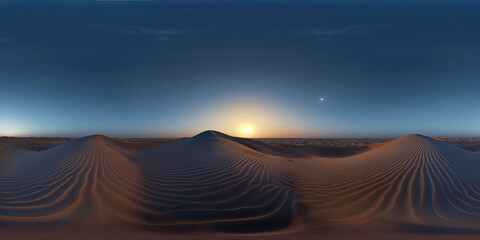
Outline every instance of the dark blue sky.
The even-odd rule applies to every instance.
[[[399,136],[410,133],[451,136],[480,136],[480,4],[473,1],[187,1],[0,1],[0,135],[79,136],[100,133],[112,136],[188,136],[207,129],[217,129],[237,136],[238,125],[248,123],[255,129],[254,137],[288,137]]]

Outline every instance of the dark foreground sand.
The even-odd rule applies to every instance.
[[[325,141],[294,139],[268,139],[258,140],[235,138],[215,131],[207,131],[188,139],[112,139],[99,135],[76,139],[0,139],[0,239],[387,239],[479,239],[480,232],[480,153],[476,152],[477,139],[436,139],[418,135],[408,135],[397,140],[387,139],[362,141],[349,139]]]

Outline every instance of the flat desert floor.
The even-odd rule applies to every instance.
[[[480,238],[480,138],[453,138],[431,137],[413,134],[396,139],[367,138],[358,139],[249,139],[232,137],[216,131],[206,131],[191,138],[175,139],[110,138],[100,135],[77,138],[0,138],[0,239],[476,239]]]

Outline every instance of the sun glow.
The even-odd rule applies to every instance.
[[[21,134],[22,132],[19,124],[18,121],[16,121],[9,119],[0,119],[0,136],[17,136]]]
[[[208,110],[201,112],[202,116],[195,120],[196,124],[191,124],[192,129],[190,134],[194,134],[205,129],[211,129],[222,132],[229,135],[248,138],[283,137],[293,137],[309,133],[301,127],[302,123],[295,118],[296,114],[292,111],[288,114],[274,104],[261,99],[249,99],[247,100],[243,99],[231,99],[228,101],[222,102],[215,106],[210,107]]]
[[[244,123],[245,124],[241,124],[239,128],[239,134],[244,137],[249,137],[253,134],[254,130],[254,129],[250,124]]]

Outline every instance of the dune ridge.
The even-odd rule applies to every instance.
[[[7,146],[0,146],[0,162],[8,160],[13,166],[4,169],[0,177],[0,224],[41,224],[59,222],[76,225],[125,225],[164,229],[187,227],[239,232],[261,232],[285,229],[302,222],[320,224],[383,222],[400,225],[411,224],[480,229],[480,154],[464,150],[448,143],[420,135],[409,135],[353,156],[338,158],[328,158],[301,154],[292,160],[290,155],[282,156],[254,140],[232,137],[216,131],[206,131],[174,144],[153,145],[147,148],[132,147],[101,135],[90,136],[63,143],[42,152],[14,152]]]

